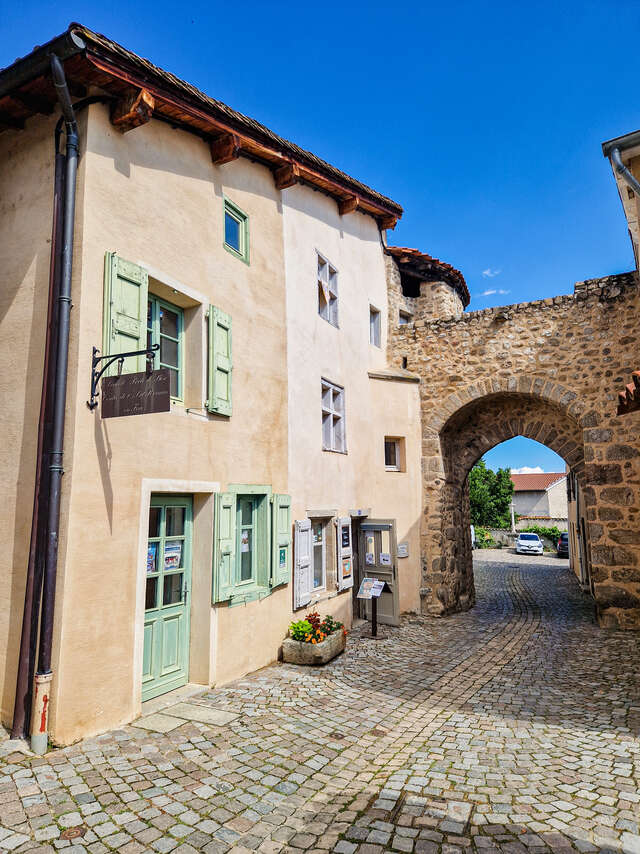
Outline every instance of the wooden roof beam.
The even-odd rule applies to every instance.
[[[211,157],[214,165],[223,165],[239,158],[241,150],[241,143],[239,138],[236,134],[230,133],[225,133],[210,142]]]
[[[15,102],[28,109],[33,113],[38,113],[48,115],[52,114],[56,102],[51,100],[45,96],[28,92],[16,91],[11,93],[10,98]]]
[[[382,216],[379,221],[381,229],[394,229],[397,223],[397,216]]]
[[[152,117],[155,106],[155,101],[152,95],[145,89],[140,89],[116,101],[111,110],[111,123],[119,130],[124,133],[148,123]]]
[[[352,195],[338,201],[339,214],[342,216],[357,211],[361,206],[359,198],[355,195]]]
[[[274,173],[276,189],[282,190],[293,186],[299,182],[300,178],[299,169],[295,163],[285,163],[284,165],[277,168]]]
[[[15,117],[4,111],[0,111],[0,125],[6,129],[12,129],[19,130],[24,129],[24,120]]]

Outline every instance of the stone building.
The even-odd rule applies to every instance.
[[[456,268],[416,249],[389,246],[387,236],[403,212],[397,203],[123,47],[77,24],[69,30],[0,73],[0,258],[4,275],[0,343],[3,443],[0,452],[4,546],[0,570],[7,593],[0,608],[1,717],[20,732],[33,704],[36,743],[66,742],[128,722],[141,712],[142,702],[187,684],[218,685],[275,660],[290,621],[313,606],[346,622],[368,613],[354,596],[360,579],[371,574],[388,582],[379,618],[394,624],[406,610],[442,615],[474,605],[466,474],[488,448],[515,435],[530,436],[563,456],[581,497],[584,568],[603,625],[626,627],[640,623],[640,430],[637,415],[616,416],[616,392],[637,365],[638,273],[576,284],[574,295],[471,313],[465,279]],[[128,353],[110,367],[97,401],[90,398],[94,347],[102,357]]]

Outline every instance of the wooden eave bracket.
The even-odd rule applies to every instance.
[[[361,206],[360,199],[356,195],[352,195],[338,201],[339,214],[342,216],[357,211]]]
[[[240,139],[236,134],[230,133],[225,133],[210,142],[211,159],[214,165],[223,165],[239,158],[241,150],[241,144]]]
[[[140,89],[117,101],[111,109],[111,123],[123,133],[127,132],[149,122],[152,117],[155,106],[155,98],[145,89]]]
[[[397,223],[397,216],[384,216],[379,219],[381,229],[389,229],[393,230]]]
[[[297,164],[292,162],[288,162],[277,168],[274,173],[275,183],[277,189],[282,190],[293,186],[299,182],[300,178],[300,171]]]

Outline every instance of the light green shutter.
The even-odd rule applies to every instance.
[[[215,504],[213,585],[212,599],[214,603],[228,600],[233,595],[235,582],[236,514],[236,493],[218,493]]]
[[[291,496],[282,494],[274,494],[272,498],[272,527],[271,586],[273,587],[290,582],[291,571]]]
[[[146,349],[147,333],[146,326],[148,294],[148,272],[138,265],[120,258],[116,253],[106,252],[105,257],[103,339],[102,355],[114,355],[124,352]],[[124,359],[123,372],[143,371],[145,367],[145,355],[140,357]],[[109,371],[110,375],[117,373],[117,362]]]
[[[208,365],[208,392],[207,409],[218,414],[231,416],[232,412],[232,344],[231,317],[214,306],[210,306],[208,317],[209,354]]]

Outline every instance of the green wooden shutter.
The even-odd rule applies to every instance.
[[[103,346],[102,355],[112,355],[146,348],[147,333],[146,326],[148,294],[148,272],[138,265],[120,258],[116,253],[106,252],[105,257],[103,334]],[[145,367],[145,356],[125,359],[122,372],[144,371]],[[117,362],[108,372],[112,374],[117,373]]]
[[[236,504],[236,493],[220,493],[216,495],[215,510],[215,523],[213,581],[212,599],[214,603],[228,600],[234,594],[235,576]]]
[[[271,567],[271,587],[289,583],[291,574],[291,496],[281,494],[274,494],[272,498],[272,533],[271,542],[272,546]]]
[[[208,392],[207,409],[218,414],[231,416],[232,412],[232,344],[231,317],[214,306],[210,306],[208,317],[209,354],[208,365]]]

